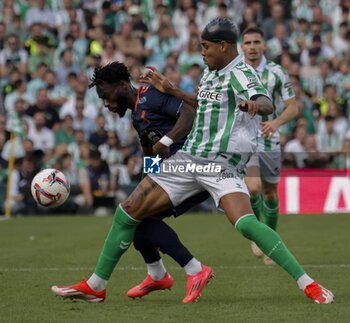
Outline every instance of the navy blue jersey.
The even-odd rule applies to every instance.
[[[183,101],[175,97],[159,92],[153,85],[139,88],[137,101],[132,116],[133,125],[138,133],[142,146],[151,147],[160,139],[170,131],[174,126],[177,120]],[[172,215],[176,217],[184,213],[188,210],[206,200],[210,195],[206,190],[195,195],[184,201],[179,205],[171,210],[170,216]],[[170,146],[170,155],[174,154],[179,149],[183,146],[187,136]]]
[[[138,133],[142,146],[151,147],[160,139],[170,131],[174,126],[176,122],[183,104],[183,101],[175,97],[159,92],[154,86],[150,85],[151,86],[140,87],[138,91],[138,95],[134,111],[133,110],[132,117],[133,125]],[[170,154],[174,154],[177,150],[181,148],[186,138],[186,136],[170,146]]]

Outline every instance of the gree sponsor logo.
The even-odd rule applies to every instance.
[[[201,99],[206,99],[210,101],[222,102],[222,97],[223,97],[222,93],[217,92],[213,91],[204,90],[200,90],[198,94],[198,97]]]

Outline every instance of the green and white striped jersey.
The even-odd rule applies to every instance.
[[[244,63],[242,56],[238,56],[229,64],[224,69],[211,71],[207,68],[202,76],[197,95],[198,105],[196,117],[191,131],[182,149],[185,152],[193,156],[208,158],[215,158],[219,156],[224,156],[232,165],[237,165],[241,158],[242,153],[250,153],[256,150],[257,127],[256,122],[250,119],[247,113],[240,110],[238,105],[242,100],[246,100],[258,95],[264,95],[269,97],[268,93],[261,83],[254,69]]]
[[[289,77],[283,67],[271,61],[269,61],[263,56],[261,63],[256,69],[263,85],[268,91],[274,106],[274,113],[266,116],[255,115],[255,119],[259,127],[258,140],[258,151],[272,151],[281,150],[277,144],[280,136],[278,130],[273,134],[271,138],[265,138],[262,134],[261,128],[262,130],[261,121],[270,121],[274,119],[283,112],[285,106],[284,101],[295,97]]]

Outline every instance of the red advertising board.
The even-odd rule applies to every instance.
[[[323,169],[325,170],[305,169],[283,169],[281,175],[278,191],[279,191],[280,209],[280,214],[300,214],[323,213],[350,213],[350,171],[342,171]]]

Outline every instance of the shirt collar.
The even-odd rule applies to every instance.
[[[230,63],[220,70],[217,70],[217,73],[222,74],[223,74],[230,70],[240,62],[243,60],[243,56],[241,55],[239,55],[235,57]]]
[[[259,73],[263,73],[264,70],[266,66],[267,61],[264,55],[263,54],[262,59],[259,65],[256,69],[257,72]]]

